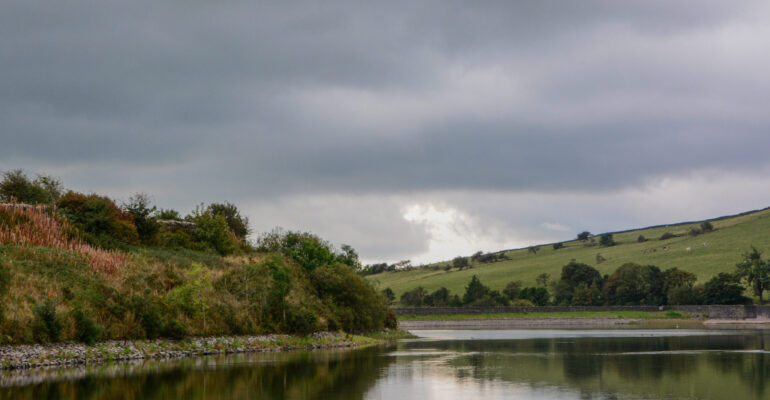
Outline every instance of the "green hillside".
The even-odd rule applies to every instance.
[[[563,248],[554,250],[552,245],[542,245],[537,253],[533,255],[527,248],[505,251],[510,260],[486,264],[475,264],[469,269],[459,270],[455,268],[444,270],[452,262],[441,262],[424,267],[405,271],[386,272],[368,276],[369,280],[381,289],[390,288],[395,292],[397,298],[402,293],[420,286],[431,292],[443,286],[460,295],[473,275],[477,275],[484,284],[494,289],[502,289],[510,281],[521,280],[525,286],[535,286],[535,279],[539,274],[548,273],[552,280],[559,278],[562,267],[573,259],[594,266],[603,274],[610,274],[621,265],[632,262],[644,265],[655,265],[663,269],[674,267],[697,274],[698,283],[703,283],[719,272],[733,271],[742,254],[754,246],[765,254],[770,253],[770,208],[738,215],[709,220],[715,229],[711,232],[695,236],[688,235],[689,229],[699,227],[702,221],[651,227],[614,233],[615,246],[607,247],[600,246],[598,236],[593,244],[576,240],[565,242]],[[681,236],[666,240],[658,240],[666,231]],[[649,241],[637,242],[638,235],[643,235]],[[597,264],[597,253],[607,260]],[[668,252],[663,250],[663,246],[669,246]]]

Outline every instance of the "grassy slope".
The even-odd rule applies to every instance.
[[[544,272],[550,274],[552,280],[559,277],[563,266],[573,259],[594,266],[603,274],[611,274],[617,267],[629,262],[655,265],[663,269],[675,267],[697,274],[699,283],[703,283],[719,272],[732,271],[744,252],[752,245],[766,254],[770,253],[770,209],[749,214],[712,221],[715,231],[694,237],[684,236],[662,241],[656,240],[665,232],[684,234],[692,227],[698,227],[700,222],[657,227],[614,234],[614,240],[620,244],[613,247],[586,246],[576,241],[565,242],[565,248],[554,250],[550,245],[542,246],[536,255],[531,254],[525,249],[506,251],[511,260],[488,264],[476,265],[472,268],[461,271],[452,268],[449,272],[442,270],[449,262],[436,263],[425,268],[399,272],[388,272],[369,276],[368,279],[380,288],[390,287],[397,296],[420,285],[430,292],[443,286],[460,295],[473,275],[477,275],[483,283],[494,289],[501,289],[510,281],[521,280],[525,286],[535,286],[535,277]],[[637,244],[637,238],[640,234],[651,240]],[[596,263],[597,252],[607,260],[600,264]],[[644,254],[644,249],[657,248],[657,252]],[[669,252],[662,251],[662,246],[670,245]],[[686,251],[686,247],[691,247],[691,252]]]

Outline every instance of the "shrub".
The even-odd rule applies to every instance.
[[[290,310],[287,314],[287,319],[286,323],[288,332],[305,336],[317,330],[317,318],[312,312],[304,309],[299,310]]]
[[[535,305],[539,306],[543,306],[547,305],[550,296],[547,289],[543,287],[529,287],[522,289],[519,295],[520,299],[528,300]]]
[[[93,245],[110,249],[139,244],[139,236],[131,214],[123,211],[109,198],[92,194],[87,196],[69,190],[57,203],[58,210],[81,231],[84,240]]]
[[[450,291],[446,287],[441,287],[441,288],[426,296],[423,301],[425,305],[435,307],[448,306],[451,299]]]
[[[193,234],[197,241],[204,244],[221,255],[225,255],[232,254],[237,248],[237,240],[229,229],[225,218],[221,215],[215,215],[209,212],[199,212],[198,209],[189,219],[196,224],[196,228]]]
[[[669,232],[666,232],[660,236],[659,240],[666,240],[677,237],[678,236],[674,234]]]
[[[703,233],[699,228],[693,227],[689,229],[688,234],[691,236],[697,236]]]
[[[704,285],[704,299],[707,304],[746,304],[751,300],[742,295],[744,289],[739,283],[737,278],[731,274],[722,272],[715,276]]]
[[[392,309],[388,309],[386,318],[385,323],[385,327],[389,329],[397,329],[398,325],[397,316],[394,310]]]
[[[552,246],[554,250],[558,250],[565,247],[565,245],[564,244],[560,242],[561,243],[554,243]]]
[[[640,234],[637,238],[637,242],[642,243],[647,241],[648,239],[644,237],[644,236]]]
[[[705,221],[700,224],[700,228],[703,233],[707,233],[712,231],[714,230],[713,226],[710,222],[706,221]]]
[[[605,233],[600,236],[600,245],[608,247],[609,246],[613,246],[617,243],[614,240],[613,235],[609,233]]]
[[[587,231],[583,231],[577,235],[577,240],[582,241],[586,241],[591,237],[591,233]]]
[[[28,204],[52,204],[56,202],[61,195],[62,190],[62,186],[59,180],[49,176],[44,176],[38,175],[37,179],[33,181],[26,176],[21,169],[3,172],[3,179],[0,183],[0,202],[16,202]]]
[[[387,287],[389,288],[385,288],[382,292],[383,294],[390,304],[392,304],[395,300],[395,295],[391,288]]]
[[[603,300],[601,295],[601,291],[598,285],[595,282],[589,285],[582,281],[574,290],[570,305],[575,306],[595,306],[603,304]]]
[[[513,281],[509,282],[503,290],[503,294],[510,300],[514,300],[518,298],[520,291],[522,287],[522,281]]]
[[[535,305],[530,301],[525,299],[517,299],[511,302],[511,306],[520,307],[531,307]]]
[[[687,305],[702,304],[704,303],[703,294],[703,287],[677,286],[668,290],[667,295],[667,304],[674,305]]]
[[[132,216],[140,241],[145,244],[152,243],[155,241],[155,237],[161,227],[153,216],[156,210],[156,206],[151,206],[149,195],[142,193],[138,193],[129,198],[128,202],[123,205],[124,210]]]
[[[461,270],[466,267],[469,266],[468,258],[467,257],[457,256],[459,257],[455,257],[452,261],[452,266]]]
[[[257,244],[257,250],[265,252],[276,252],[291,258],[301,265],[306,271],[313,271],[314,269],[324,265],[328,265],[338,261],[338,256],[334,251],[332,245],[314,234],[299,232],[286,232],[280,229],[276,229],[271,232],[259,238]]]
[[[238,239],[243,240],[250,234],[249,221],[247,217],[241,215],[236,206],[230,203],[226,202],[224,203],[213,203],[209,205],[207,211],[213,215],[222,216],[225,220],[231,232],[235,234]]]
[[[192,268],[186,271],[184,283],[173,288],[166,296],[168,303],[180,309],[183,313],[192,318],[205,318],[205,314],[209,306],[210,295],[212,287],[211,277],[208,269],[204,268],[200,264],[193,263]]]
[[[176,319],[170,319],[164,324],[161,332],[161,336],[167,338],[179,340],[183,339],[189,335],[188,328]]]
[[[171,209],[159,209],[157,212],[157,218],[161,220],[171,220],[180,221],[183,219],[182,218],[179,212],[175,210]]]
[[[75,335],[78,341],[91,345],[98,341],[102,335],[103,329],[99,326],[80,309],[76,309],[72,311],[72,315],[75,325]]]
[[[384,328],[388,308],[386,299],[372,287],[370,283],[355,273],[353,269],[341,263],[317,267],[311,274],[311,281],[315,287],[319,296],[334,313],[334,317],[342,328],[347,332],[365,332],[378,331]]]
[[[33,307],[34,318],[33,327],[35,333],[36,339],[42,342],[56,342],[60,341],[63,328],[63,323],[60,317],[56,312],[56,302],[52,299],[47,299],[43,304],[35,304]]]
[[[401,304],[405,306],[414,307],[422,307],[426,293],[425,289],[421,285],[413,290],[405,292],[401,295],[400,300]]]

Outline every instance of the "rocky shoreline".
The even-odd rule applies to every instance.
[[[225,337],[212,337],[190,338],[178,341],[161,339],[155,340],[111,341],[89,345],[78,343],[65,343],[0,346],[0,370],[26,369],[41,367],[65,367],[89,364],[96,364],[112,361],[126,361],[150,359],[160,360],[222,354],[250,353],[307,349],[325,349],[354,347],[377,343],[376,339],[330,332],[318,332],[306,337],[299,337],[287,335],[272,335]]]

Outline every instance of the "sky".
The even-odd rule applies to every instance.
[[[187,213],[200,203],[232,201],[250,220],[254,238],[275,227],[312,232],[336,245],[352,245],[367,263],[411,260],[415,265],[469,254],[571,239],[584,229],[595,233],[719,216],[770,206],[770,4],[762,1],[731,2],[700,0],[627,2],[623,1],[414,1],[362,2],[133,1],[129,2],[0,0],[0,170],[23,168],[28,174],[52,174],[76,191],[101,193],[123,201],[136,192],[149,193],[157,206]]]

